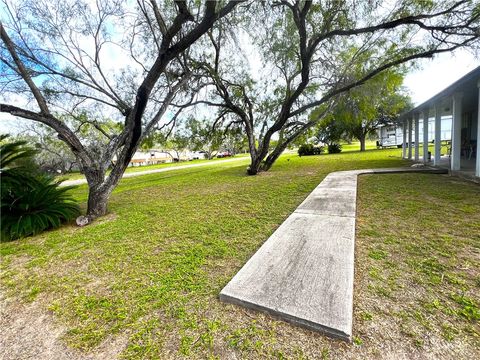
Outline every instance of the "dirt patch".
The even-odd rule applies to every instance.
[[[119,336],[105,340],[94,352],[87,354],[70,348],[61,340],[67,329],[56,322],[53,316],[38,303],[20,304],[12,299],[6,299],[2,297],[0,301],[0,326],[2,333],[0,340],[0,359],[5,360],[33,359],[38,360],[65,360],[69,359],[84,360],[91,360],[116,359],[128,342],[128,336]]]

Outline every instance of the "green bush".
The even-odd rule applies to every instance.
[[[33,149],[26,147],[24,141],[6,142],[8,136],[0,135],[0,159],[1,167],[0,172],[1,180],[0,184],[1,192],[0,208],[1,212],[1,225],[2,241],[12,240],[35,234],[47,229],[59,227],[65,221],[70,221],[80,214],[79,207],[67,193],[71,187],[60,187],[60,182],[54,181],[52,177],[39,173],[30,161],[35,152]],[[29,164],[28,168],[23,164]]]
[[[342,150],[342,146],[340,144],[336,143],[333,143],[328,145],[328,153],[331,154],[340,153]]]
[[[298,155],[301,156],[315,155],[319,155],[324,152],[324,148],[321,146],[318,147],[313,145],[314,144],[304,144],[300,146],[298,150]]]

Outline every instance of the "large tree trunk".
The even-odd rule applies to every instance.
[[[85,216],[79,216],[76,220],[77,225],[84,226],[89,224],[99,217],[104,216],[107,212],[107,206],[109,198],[114,188],[115,188],[123,173],[113,179],[109,179],[110,181],[105,181],[105,169],[84,169],[85,176],[89,185],[89,189],[87,205],[87,211]]]
[[[108,201],[111,191],[105,191],[102,189],[89,189],[88,199],[87,216],[89,219],[91,221],[106,214],[107,212],[107,205]]]
[[[258,174],[259,171],[261,171],[261,159],[255,154],[250,153],[251,161],[251,162],[247,169],[247,174],[250,175],[254,175]]]
[[[366,140],[366,136],[364,134],[359,137],[360,145],[360,151],[365,151],[366,149],[366,143],[365,145]]]

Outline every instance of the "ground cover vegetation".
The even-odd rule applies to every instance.
[[[1,224],[1,241],[8,241],[39,233],[47,229],[59,227],[63,222],[70,221],[80,214],[79,207],[67,192],[72,188],[66,187],[60,188],[60,182],[55,180],[50,176],[43,173],[38,169],[33,161],[35,150],[27,146],[25,142],[17,141],[11,141],[7,135],[0,135],[0,190],[1,196],[0,200]]]
[[[357,168],[404,166],[400,148],[302,157],[292,154],[282,156],[271,171],[252,177],[244,175],[249,159],[239,163],[220,164],[124,179],[112,194],[110,214],[88,227],[68,226],[17,242],[1,244],[2,291],[11,302],[5,313],[14,313],[17,320],[1,326],[7,334],[20,319],[36,325],[36,318],[56,320],[47,324],[53,331],[31,331],[49,337],[50,351],[60,358],[69,352],[78,358],[102,356],[100,349],[108,349],[109,358],[142,359],[171,358],[264,358],[359,359],[390,356],[401,358],[420,358],[428,356],[454,359],[478,357],[480,351],[478,317],[480,229],[479,186],[446,176],[417,174],[366,176],[360,178],[356,255],[354,343],[349,344],[295,327],[262,314],[218,302],[219,291],[268,237],[329,172]],[[80,186],[71,192],[83,204],[88,198],[88,187]],[[12,340],[24,351],[37,350],[21,344],[29,338],[25,334]],[[35,321],[27,312],[33,306],[38,310]]]
[[[464,47],[475,47],[478,39],[479,6],[475,2],[467,0],[433,2],[429,1],[343,1],[321,2],[297,1],[255,2],[251,1],[209,2],[180,1],[164,2],[145,0],[132,3],[117,1],[23,1],[2,3],[0,58],[2,95],[0,111],[43,124],[53,129],[74,155],[89,184],[89,199],[85,217],[78,220],[79,224],[86,224],[105,213],[108,200],[136,150],[154,129],[170,129],[193,106],[208,106],[218,110],[213,117],[209,111],[210,130],[220,127],[225,131],[235,126],[242,130],[248,141],[251,163],[247,173],[252,175],[269,169],[283,151],[303,133],[317,124],[347,92],[367,83],[386,70],[413,60]],[[247,62],[248,54],[257,54],[254,65]],[[112,58],[126,60],[112,65]],[[26,94],[32,102],[26,102],[20,94]],[[276,144],[272,150],[271,141],[277,137]],[[316,117],[308,116],[316,108]],[[108,167],[112,168],[105,178]]]

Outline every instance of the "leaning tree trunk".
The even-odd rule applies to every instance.
[[[273,151],[268,155],[264,162],[263,162],[261,167],[262,171],[268,171],[273,165],[278,158],[283,152],[286,148],[289,145],[290,141],[284,141],[284,142],[277,144],[277,145]]]

